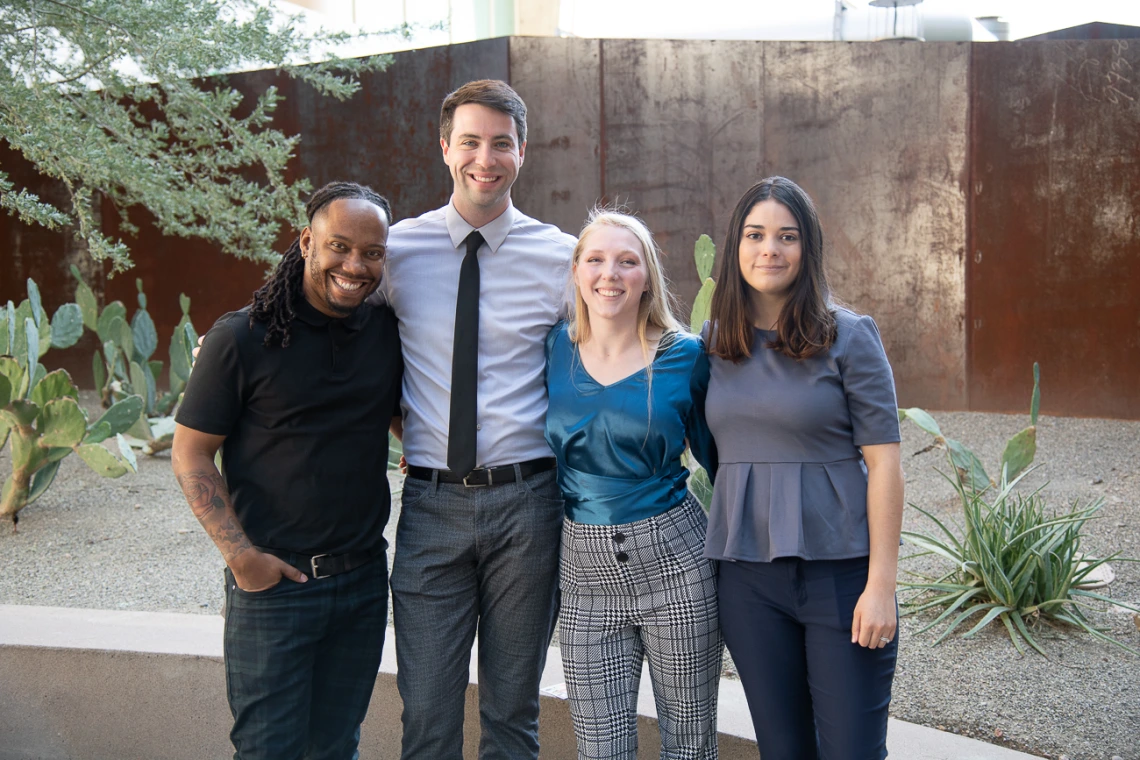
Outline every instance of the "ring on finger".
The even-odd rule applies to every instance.
[[[887,637],[881,637],[880,636],[879,641],[885,644],[890,643],[891,639]]]

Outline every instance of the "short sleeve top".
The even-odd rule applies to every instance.
[[[266,324],[257,320],[251,327],[248,308],[222,316],[207,334],[175,420],[182,425],[209,434],[226,436],[222,451],[223,471],[238,520],[255,546],[310,555],[372,551],[384,545],[383,531],[390,512],[390,492],[387,480],[388,430],[392,417],[398,414],[403,365],[395,315],[386,307],[361,306],[345,319],[331,319],[302,299],[296,305],[289,346],[265,346]]]
[[[900,442],[899,425],[893,377],[877,328],[872,318],[836,308],[837,338],[828,352],[798,362],[765,346],[775,333],[757,329],[751,356],[738,363],[712,357],[706,415],[720,455],[706,541],[707,558],[767,562],[780,557],[798,557],[809,560],[854,558],[869,555],[867,516],[867,471],[859,446]]]
[[[651,365],[652,375],[644,369],[606,386],[595,381],[583,367],[575,344],[570,340],[567,322],[560,322],[550,332],[546,344],[549,408],[546,420],[546,439],[557,457],[559,485],[566,501],[566,517],[576,522],[599,525],[625,524],[657,515],[683,503],[689,472],[680,461],[687,437],[698,461],[707,469],[715,467],[715,452],[701,411],[708,383],[708,356],[699,337],[679,332],[666,334]]]

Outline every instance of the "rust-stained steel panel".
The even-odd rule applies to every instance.
[[[565,232],[576,235],[580,231],[588,210],[602,197],[601,142],[600,41],[568,38],[512,38],[510,48],[512,85],[528,105],[528,141],[524,163],[511,195],[518,209],[533,217],[558,226]]]
[[[959,410],[965,406],[965,356],[963,342],[966,139],[968,46],[955,43],[815,43],[769,42],[764,43],[764,173],[785,175],[803,186],[816,201],[822,220],[833,288],[838,298],[876,319],[895,373],[900,405]]]
[[[74,300],[75,281],[70,272],[70,265],[76,264],[97,294],[101,292],[104,279],[103,270],[95,264],[77,244],[70,230],[49,230],[43,227],[24,224],[4,211],[0,213],[0,307],[10,300],[17,304],[27,297],[26,281],[29,276],[37,282],[45,308],[51,316],[61,303]],[[67,209],[70,203],[64,184],[39,175],[31,164],[0,140],[0,164],[18,188],[26,187],[42,199]],[[65,368],[80,385],[90,384],[91,355],[98,343],[93,337],[86,334],[76,346],[65,351],[55,351],[47,356],[51,369]]]
[[[688,305],[695,296],[699,286],[692,256],[696,237],[705,232],[720,242],[733,205],[740,193],[759,177],[762,153],[760,137],[763,119],[761,43],[726,41],[604,40],[601,49],[604,105],[604,193],[611,201],[627,204],[645,219],[666,254],[666,268],[675,291]]]
[[[276,83],[285,97],[275,123],[303,138],[289,177],[308,177],[315,186],[339,177],[369,183],[390,197],[400,219],[445,203],[452,185],[438,148],[438,108],[447,92],[471,78],[494,77],[511,80],[530,105],[531,142],[514,196],[521,210],[575,233],[595,198],[623,202],[644,216],[668,254],[667,269],[684,301],[696,293],[691,244],[704,231],[722,244],[729,211],[742,190],[764,174],[782,173],[804,184],[821,207],[837,295],[876,317],[896,371],[900,402],[934,408],[1025,411],[1031,361],[1042,362],[1046,412],[1140,418],[1140,258],[1136,236],[1140,200],[1140,48],[1121,41],[1039,42],[971,46],[957,43],[831,43],[511,39],[399,53],[388,72],[364,76],[362,93],[345,104],[318,97],[307,87],[272,72],[237,73],[228,80],[248,95]],[[261,280],[262,266],[228,259],[204,244],[161,236],[133,209],[141,234],[132,244],[137,269],[105,284],[101,268],[87,266],[95,292],[134,304],[134,277],[142,277],[164,346],[177,316],[177,293],[190,294],[196,324],[203,330],[222,312],[240,307]],[[70,235],[33,228],[0,214],[0,301],[24,298],[26,276],[37,278],[49,308],[74,295],[68,264],[84,262]],[[63,191],[0,145],[0,162],[22,187],[64,203]],[[87,382],[94,341],[48,357]],[[105,231],[115,234],[115,214],[104,208]]]
[[[973,46],[972,188],[970,194],[972,238],[967,292],[971,311],[969,408],[982,411],[1026,412],[1034,360],[1042,365],[1042,411],[1054,414],[1140,419],[1140,48],[1123,40],[1094,41],[1049,41]]]
[[[309,87],[298,83],[289,94],[302,142],[298,149],[298,175],[308,177],[316,187],[337,178],[367,183],[390,199],[396,219],[412,217],[444,204],[450,196],[451,180],[439,146],[439,109],[447,93],[462,84],[473,79],[509,77],[508,40],[504,38],[394,54],[394,63],[387,71],[362,76],[362,91],[344,103],[319,96]]]

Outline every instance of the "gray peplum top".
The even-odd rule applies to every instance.
[[[892,373],[874,320],[836,307],[837,338],[828,352],[799,362],[765,347],[775,332],[756,330],[751,356],[737,364],[711,356],[711,375],[706,404],[706,419],[720,455],[708,525],[705,556],[714,559],[767,562],[780,557],[827,560],[868,556],[867,471],[859,446],[900,442],[900,432]]]

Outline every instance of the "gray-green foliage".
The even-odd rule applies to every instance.
[[[1035,362],[1033,366],[1034,382],[1030,405],[1030,425],[1011,437],[1005,447],[998,469],[999,480],[995,481],[987,473],[981,461],[973,451],[958,441],[944,437],[939,425],[930,414],[919,408],[899,409],[899,421],[909,420],[921,429],[934,437],[934,441],[929,448],[939,447],[948,451],[950,460],[964,487],[974,492],[981,492],[989,488],[1004,488],[1004,484],[1017,478],[1034,460],[1036,453],[1036,428],[1040,403],[1040,366]]]
[[[92,358],[93,377],[105,407],[126,395],[137,394],[145,399],[145,415],[153,417],[169,416],[177,403],[188,379],[191,360],[190,352],[198,337],[189,317],[190,299],[184,294],[180,295],[181,318],[172,335],[169,347],[169,392],[159,393],[158,382],[165,363],[153,357],[158,347],[159,341],[155,325],[147,309],[147,299],[141,279],[136,279],[138,307],[128,321],[126,307],[119,301],[111,302],[99,313],[92,290],[83,281],[77,267],[70,269],[77,282],[76,297],[82,316],[81,324],[95,332],[101,345]]]
[[[976,621],[963,636],[971,637],[996,619],[1001,621],[1018,651],[1024,652],[1022,641],[1045,656],[1045,651],[1030,631],[1041,619],[1064,623],[1139,655],[1138,651],[1096,629],[1084,612],[1092,602],[1108,603],[1113,601],[1084,587],[1094,572],[1117,555],[1096,559],[1081,554],[1082,528],[1102,506],[1101,500],[1063,512],[1048,510],[1040,490],[1025,496],[1014,491],[1020,477],[1004,483],[1000,490],[974,491],[959,474],[951,480],[961,499],[965,526],[960,535],[929,512],[911,504],[939,528],[934,535],[905,531],[902,536],[925,554],[934,554],[949,562],[950,571],[939,577],[923,577],[920,582],[901,582],[901,587],[919,592],[916,597],[904,603],[907,615],[942,607],[941,613],[918,632],[924,632],[945,622],[946,627],[932,644],[939,643],[973,617]],[[1139,608],[1117,601],[1116,605],[1140,612]]]
[[[900,420],[908,419],[936,438],[933,446],[945,448],[954,476],[946,476],[957,492],[962,506],[963,528],[957,533],[926,509],[910,504],[938,527],[935,535],[904,531],[903,538],[923,551],[918,556],[933,554],[949,562],[952,569],[941,577],[921,577],[921,582],[901,582],[901,586],[919,593],[905,604],[908,615],[939,607],[944,610],[920,632],[946,622],[946,628],[933,643],[937,644],[971,618],[981,615],[964,636],[969,638],[995,620],[1001,621],[1019,652],[1023,642],[1046,654],[1030,631],[1042,619],[1066,623],[1135,653],[1140,653],[1097,630],[1083,612],[1091,601],[1110,602],[1107,598],[1082,587],[1096,570],[1117,555],[1096,559],[1081,554],[1082,528],[1103,505],[1099,500],[1085,506],[1074,504],[1066,513],[1049,510],[1040,489],[1024,496],[1014,490],[1034,460],[1036,449],[1036,427],[1040,402],[1040,371],[1034,363],[1029,426],[1008,440],[1000,465],[1000,483],[992,483],[977,455],[961,443],[944,437],[934,417],[919,408],[900,410]]]
[[[695,298],[691,313],[690,328],[693,333],[699,333],[705,321],[709,320],[712,296],[715,289],[715,283],[711,277],[716,252],[714,243],[708,235],[702,234],[696,242],[694,256],[699,279],[702,284],[700,290]]]
[[[192,350],[197,344],[198,335],[190,319],[190,298],[182,293],[179,299],[182,315],[171,336],[168,349],[169,361],[168,390],[163,394],[157,385],[165,366],[163,360],[152,358],[159,346],[157,331],[147,309],[148,302],[141,279],[136,279],[138,308],[128,322],[126,307],[119,301],[112,302],[99,312],[94,294],[82,279],[78,269],[73,266],[71,271],[77,282],[76,298],[81,315],[81,324],[95,332],[101,344],[92,357],[93,378],[105,407],[135,393],[144,399],[144,408],[137,421],[127,430],[128,440],[149,455],[168,449],[173,439],[173,413],[182,396],[193,363]]]
[[[716,252],[714,243],[708,235],[702,234],[695,243],[694,259],[698,275],[702,285],[694,301],[691,313],[690,328],[692,332],[699,333],[710,316],[712,295],[716,285],[711,278]],[[689,485],[690,489],[707,511],[711,503],[713,487],[708,474],[689,454],[691,474]]]
[[[268,126],[281,97],[272,86],[250,103],[219,74],[243,68],[276,68],[312,86],[321,94],[344,100],[358,90],[358,74],[387,66],[388,57],[336,60],[326,49],[349,38],[343,34],[302,34],[291,20],[257,0],[5,0],[0,9],[0,137],[47,176],[62,182],[70,200],[59,206],[20,188],[0,169],[0,206],[26,223],[56,228],[71,224],[96,260],[110,260],[115,272],[130,268],[129,250],[123,240],[104,236],[95,210],[103,197],[120,211],[120,231],[134,233],[125,210],[134,205],[146,207],[163,234],[205,238],[236,256],[274,262],[274,239],[282,225],[295,225],[304,216],[302,198],[311,188],[305,180],[289,183],[285,169],[299,139]],[[327,61],[305,67],[297,64],[320,57]]]
[[[0,491],[0,516],[11,517],[15,526],[20,510],[43,494],[55,479],[61,460],[74,451],[91,469],[107,477],[116,477],[136,469],[135,458],[121,435],[138,419],[143,407],[143,400],[137,396],[126,397],[114,405],[90,426],[85,412],[78,404],[78,392],[66,370],[48,371],[38,360],[51,348],[64,348],[74,345],[82,331],[80,306],[73,304],[62,305],[49,323],[35,283],[28,279],[29,298],[16,307],[9,301],[0,316],[0,450],[10,440],[11,471]],[[119,456],[98,444],[114,435],[118,439]]]

